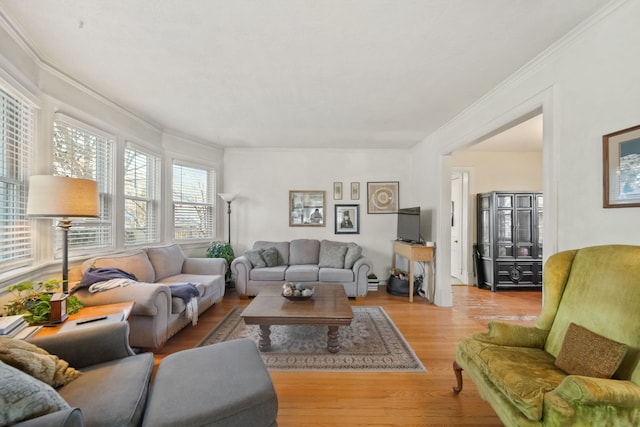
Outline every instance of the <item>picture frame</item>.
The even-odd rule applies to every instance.
[[[372,214],[388,214],[397,213],[399,206],[399,181],[388,181],[386,182],[367,182],[367,213]]]
[[[640,125],[603,135],[603,208],[640,207],[640,184],[637,179],[640,174]]]
[[[289,190],[289,226],[324,227],[326,223],[325,218],[325,191]]]
[[[351,200],[359,200],[360,198],[360,183],[358,182],[351,182],[351,192],[350,196]]]
[[[343,196],[343,187],[342,182],[334,182],[333,185],[333,199],[336,200],[342,200]]]
[[[338,205],[335,205],[335,216],[334,214],[335,225],[334,234],[359,234],[360,230],[359,216],[360,205],[356,204],[342,204]]]

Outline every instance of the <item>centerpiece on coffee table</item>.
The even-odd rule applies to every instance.
[[[309,300],[312,297],[314,292],[314,288],[304,284],[300,283],[295,283],[287,282],[283,284],[282,296],[290,300],[295,301]]]

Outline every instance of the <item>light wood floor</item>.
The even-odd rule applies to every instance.
[[[379,291],[370,292],[366,298],[351,301],[352,305],[382,305],[428,370],[422,373],[361,373],[271,372],[279,401],[278,426],[284,427],[331,426],[451,426],[455,425],[492,426],[502,425],[489,405],[480,398],[474,385],[466,375],[463,392],[457,397],[452,392],[455,380],[452,368],[455,347],[459,337],[485,330],[489,319],[507,320],[529,325],[533,324],[541,305],[541,293],[524,291],[494,293],[472,287],[462,285],[453,287],[454,307],[437,307],[416,296],[412,304],[405,298],[389,295],[382,286]],[[197,326],[189,326],[171,339],[156,355],[157,362],[166,355],[184,349],[194,347],[235,305],[247,305],[251,300],[240,299],[234,290],[228,290],[223,300],[202,315]]]

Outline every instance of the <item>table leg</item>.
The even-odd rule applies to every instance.
[[[327,348],[330,353],[337,353],[339,350],[339,334],[338,332],[339,326],[328,326],[328,343]]]
[[[269,351],[271,348],[271,341],[270,336],[271,332],[270,329],[270,325],[260,325],[259,337],[260,337],[259,343],[259,347],[260,351]]]

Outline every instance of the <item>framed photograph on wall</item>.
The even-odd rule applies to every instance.
[[[640,171],[640,125],[608,134],[603,136],[603,208],[629,207],[640,207]]]
[[[336,200],[342,200],[343,194],[343,189],[342,182],[334,182],[333,185],[333,199]]]
[[[313,191],[289,190],[289,226],[325,226],[325,191]]]
[[[397,213],[399,206],[399,181],[394,181],[392,182],[367,182],[367,212],[370,214],[382,214]]]
[[[348,205],[335,205],[335,234],[359,234],[360,229],[359,224],[359,212],[360,206],[356,204],[350,204]]]
[[[351,182],[351,197],[350,195],[351,200],[359,200],[360,198],[360,183],[358,182]]]

